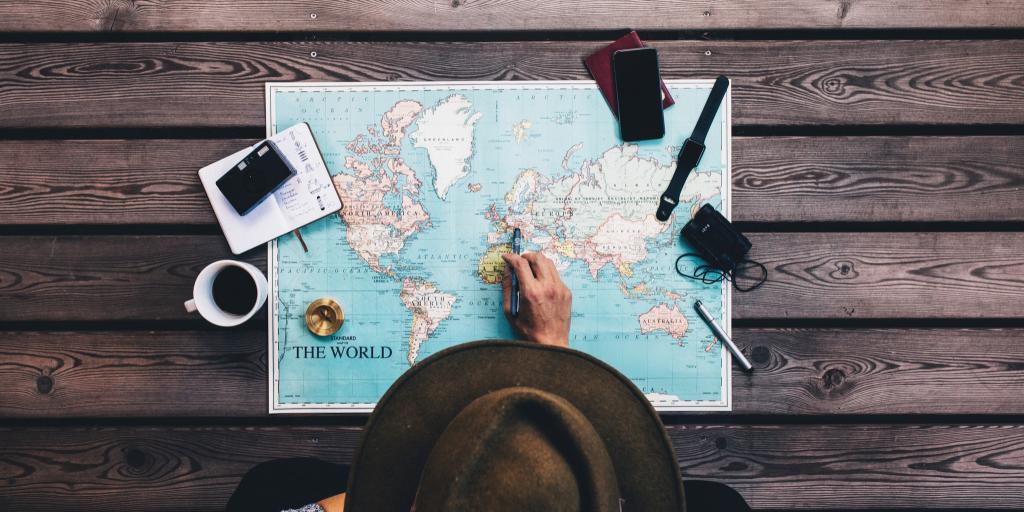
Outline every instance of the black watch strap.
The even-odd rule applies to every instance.
[[[685,142],[678,155],[675,171],[666,190],[661,197],[656,216],[659,221],[667,221],[679,201],[680,195],[687,179],[692,170],[697,166],[705,149],[704,142],[713,120],[718,111],[728,89],[730,81],[724,76],[719,76],[716,80],[691,135]]]

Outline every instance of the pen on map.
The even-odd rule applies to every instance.
[[[294,229],[292,233],[296,236],[300,243],[302,247],[303,251],[308,253],[308,248],[302,237],[298,228]]]
[[[740,365],[745,371],[751,371],[752,365],[748,359],[743,355],[739,349],[725,332],[713,318],[701,302],[698,299],[694,304],[695,310],[702,319],[709,327],[715,336],[723,342],[723,343],[737,360]]]
[[[514,317],[518,315],[519,309],[520,293],[519,280],[513,269],[511,276],[511,290],[510,305],[511,315]],[[514,254],[519,255],[522,251],[522,234],[520,228],[515,228],[512,237],[512,250]]]

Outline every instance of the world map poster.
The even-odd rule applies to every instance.
[[[730,356],[692,309],[699,298],[727,330],[731,323],[731,289],[726,283],[705,284],[676,274],[676,257],[690,250],[679,237],[681,228],[700,206],[708,202],[728,216],[730,205],[730,102],[728,96],[713,123],[700,165],[689,177],[672,219],[663,223],[654,218],[659,198],[674,171],[676,155],[693,128],[712,85],[711,79],[666,81],[676,104],[665,111],[666,133],[662,140],[626,143],[619,140],[617,122],[596,85],[589,81],[334,83],[271,83],[266,85],[267,136],[301,122],[309,123],[343,204],[341,210],[301,229],[308,253],[291,233],[269,244],[270,301],[269,354],[270,412],[368,412],[400,374],[432,354],[465,341],[515,337],[502,313],[502,253],[509,252],[512,229],[521,228],[526,251],[540,251],[553,261],[573,294],[570,346],[598,357],[629,377],[660,411],[731,409]],[[330,336],[316,336],[305,327],[306,306],[323,297],[339,302],[345,317],[341,330]],[[699,262],[683,260],[680,267],[692,269]]]

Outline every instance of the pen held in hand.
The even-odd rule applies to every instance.
[[[514,270],[513,269],[511,277],[511,288],[510,307],[512,317],[518,316],[520,296],[519,280]],[[520,255],[522,251],[522,234],[520,228],[515,228],[512,237],[512,250],[515,255]]]

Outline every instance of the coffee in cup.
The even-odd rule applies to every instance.
[[[229,327],[241,324],[253,316],[266,301],[268,284],[265,275],[253,265],[243,262],[231,260],[220,260],[209,265],[200,272],[193,289],[193,298],[185,302],[185,309],[190,312],[198,312],[208,321],[219,326]]]
[[[213,278],[212,293],[214,303],[224,311],[232,314],[243,315],[249,312],[256,303],[258,294],[256,282],[246,270],[236,266],[228,266],[219,271]]]

